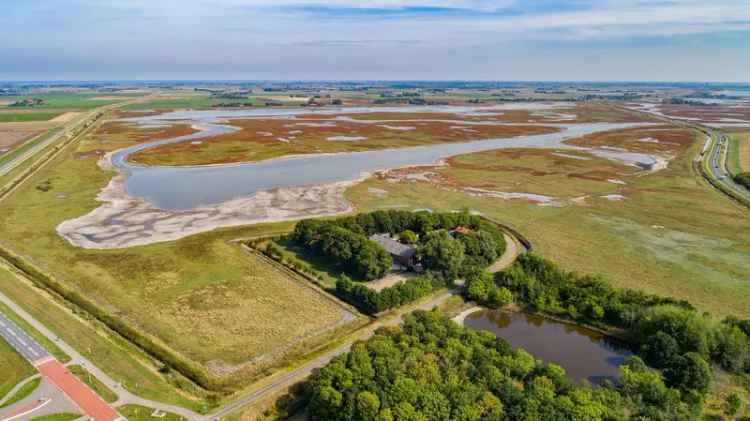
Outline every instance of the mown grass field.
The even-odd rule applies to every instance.
[[[549,167],[559,156],[524,157],[521,161],[509,151],[481,153],[457,158],[456,162],[493,163],[467,175],[463,169],[451,167],[437,170],[443,179],[458,179],[463,183],[460,187],[488,185],[514,192],[533,191],[551,196],[578,195],[588,190],[592,195],[579,204],[567,203],[562,206],[544,206],[524,200],[509,200],[465,194],[455,186],[442,187],[436,183],[371,179],[349,190],[346,196],[362,211],[384,208],[428,208],[436,210],[471,209],[512,224],[529,237],[537,250],[570,270],[602,274],[615,285],[684,298],[718,315],[750,316],[747,300],[750,296],[750,244],[747,240],[750,218],[745,208],[741,208],[708,186],[692,172],[692,156],[703,146],[697,136],[695,142],[675,158],[666,169],[653,174],[633,176],[617,174],[627,185],[613,184],[605,180],[616,173],[600,173],[598,182],[589,178],[572,177],[570,171],[584,161],[568,162],[560,174],[538,174],[530,169]],[[624,200],[612,201],[599,197],[605,193],[624,195]],[[370,188],[386,190],[387,194],[375,193]],[[531,167],[523,164],[524,160],[535,160]],[[579,175],[586,172],[584,168],[576,170]]]
[[[750,132],[746,131],[742,131],[740,132],[734,132],[730,133],[729,152],[727,159],[727,165],[730,172],[734,174],[750,171]]]
[[[59,115],[61,113],[53,112],[26,112],[22,113],[16,112],[11,113],[5,112],[0,112],[0,123],[15,122],[47,121]]]
[[[0,371],[3,375],[0,378],[0,401],[2,401],[13,387],[26,378],[34,374],[35,372],[34,368],[3,339],[0,339]]]
[[[325,294],[265,263],[228,240],[241,235],[250,236],[286,230],[290,224],[264,225],[241,229],[218,231],[173,242],[120,250],[86,250],[73,247],[55,233],[55,227],[62,221],[84,214],[97,206],[96,195],[113,174],[99,169],[96,163],[103,152],[138,141],[126,136],[107,134],[106,136],[92,135],[58,157],[0,205],[0,230],[4,233],[0,244],[22,255],[38,267],[92,300],[101,308],[112,313],[191,361],[195,361],[222,375],[233,372],[236,366],[268,353],[305,346],[304,352],[315,345],[317,336],[343,320],[347,314],[340,304]],[[248,367],[246,371],[259,370],[276,360],[270,357]]]

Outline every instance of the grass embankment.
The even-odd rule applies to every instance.
[[[0,378],[0,402],[4,398],[12,388],[22,381],[35,373],[34,369],[28,361],[15,351],[15,349],[3,339],[0,339],[0,373],[4,373]]]
[[[217,373],[229,373],[237,365],[270,352],[264,363],[244,367],[232,375],[232,382],[240,383],[276,360],[276,350],[302,352],[315,346],[317,338],[310,334],[323,331],[341,320],[344,314],[341,307],[324,294],[246,253],[240,245],[227,242],[234,237],[263,235],[286,230],[291,224],[260,225],[241,229],[221,230],[173,242],[120,250],[85,250],[72,246],[56,234],[55,227],[62,221],[82,215],[99,205],[94,198],[113,174],[101,171],[96,164],[101,153],[133,143],[128,137],[109,134],[104,143],[101,136],[89,135],[76,147],[64,152],[0,205],[0,229],[4,234],[0,244],[23,256],[23,260],[38,267],[45,276],[64,288],[69,299],[74,298],[102,320],[113,323],[120,332],[139,339],[148,348],[173,365],[186,364],[192,368],[179,367],[184,374],[196,370],[203,375],[209,373],[208,365]],[[165,392],[153,377],[151,393],[161,394]],[[113,376],[133,378],[139,376],[117,371]],[[112,361],[105,360],[96,364],[105,369]],[[77,339],[68,341],[77,345],[83,343]]]
[[[61,114],[57,112],[36,112],[18,113],[14,113],[0,112],[0,123],[15,122],[24,122],[43,121],[47,121]]]
[[[603,273],[615,286],[640,289],[647,292],[687,299],[699,307],[720,315],[734,314],[744,317],[750,316],[750,309],[746,304],[750,294],[750,285],[743,280],[750,278],[750,246],[745,235],[750,229],[750,218],[745,210],[734,205],[693,173],[692,159],[702,146],[703,136],[695,135],[689,143],[674,150],[676,157],[667,168],[652,174],[635,176],[609,171],[599,174],[586,174],[586,166],[574,172],[573,167],[593,161],[570,160],[568,170],[543,175],[534,171],[539,166],[550,166],[550,160],[559,160],[559,156],[536,157],[526,165],[516,166],[514,156],[495,152],[485,152],[461,157],[456,161],[467,163],[474,159],[479,163],[493,156],[491,165],[478,165],[470,178],[451,167],[436,170],[445,179],[462,179],[467,185],[488,183],[516,192],[534,191],[566,200],[561,206],[543,206],[524,200],[506,200],[467,194],[431,183],[372,179],[349,190],[346,196],[362,211],[384,208],[430,208],[436,210],[470,209],[482,212],[491,218],[508,222],[525,233],[539,252],[559,262],[564,267],[586,273]],[[590,175],[600,183],[591,190],[596,193],[578,203],[570,203],[564,191],[579,193],[588,189]],[[613,201],[600,197],[603,193],[624,195],[624,200]],[[621,179],[625,185],[608,182],[609,178]],[[387,191],[374,193],[371,187]],[[515,181],[506,184],[507,177]]]
[[[155,421],[159,420],[164,421],[180,421],[187,420],[183,417],[169,412],[160,412],[157,416],[153,416],[155,409],[135,404],[129,404],[118,407],[117,410],[120,414],[124,416],[130,421],[149,421],[153,420]]]
[[[101,397],[107,402],[112,403],[118,400],[117,394],[110,389],[98,379],[80,365],[68,366],[69,371],[85,383]]]
[[[0,408],[6,407],[11,405],[22,400],[28,396],[38,387],[41,382],[41,378],[37,378],[32,380],[25,384],[20,388],[9,398],[0,405]]]

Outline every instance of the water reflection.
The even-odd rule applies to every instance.
[[[509,342],[515,348],[523,348],[536,357],[547,362],[553,362],[563,367],[571,378],[578,381],[587,380],[592,383],[600,384],[605,380],[617,380],[618,368],[631,354],[623,345],[600,333],[580,326],[554,321],[539,316],[524,313],[484,310],[468,315],[464,322],[465,326],[473,329],[490,331]]]

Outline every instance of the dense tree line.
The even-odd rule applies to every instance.
[[[523,349],[513,350],[508,343],[490,333],[463,328],[436,312],[418,311],[406,317],[401,328],[382,328],[368,341],[355,343],[350,352],[336,358],[312,375],[305,389],[311,417],[315,420],[366,420],[389,421],[452,420],[623,420],[633,418],[659,420],[681,420],[695,418],[700,410],[700,402],[667,385],[659,372],[648,367],[637,356],[622,367],[621,383],[617,386],[609,384],[602,387],[579,386],[570,381],[561,367],[536,360]]]
[[[363,312],[371,315],[394,308],[413,301],[425,296],[442,284],[440,280],[428,274],[416,277],[405,282],[400,282],[392,286],[376,291],[360,283],[356,283],[344,276],[338,279],[336,283],[336,294],[345,301],[357,307]]]
[[[534,254],[521,255],[513,266],[497,276],[494,283],[499,288],[506,288],[515,296],[515,300],[533,310],[548,313],[607,328],[614,327],[622,329],[645,362],[663,372],[665,385],[680,391],[686,396],[694,395],[701,396],[708,391],[712,376],[710,363],[714,363],[731,372],[741,372],[749,369],[750,345],[748,338],[750,322],[731,318],[720,322],[698,312],[686,301],[645,294],[637,291],[615,289],[597,277],[583,276],[561,270],[556,265]]]

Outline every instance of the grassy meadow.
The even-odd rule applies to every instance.
[[[34,374],[35,370],[28,361],[24,358],[8,343],[4,339],[0,338],[0,373],[4,373],[0,378],[0,401],[2,401],[13,387],[26,378]]]
[[[750,222],[747,209],[739,207],[711,188],[692,172],[692,158],[702,145],[697,134],[694,143],[671,161],[668,168],[652,174],[632,174],[632,169],[610,164],[609,171],[590,177],[586,168],[573,171],[584,163],[593,167],[605,164],[597,160],[584,161],[561,157],[550,153],[546,156],[533,154],[520,158],[511,151],[493,151],[456,157],[448,167],[435,169],[439,176],[435,182],[385,179],[371,179],[350,189],[346,195],[362,211],[390,208],[427,208],[436,210],[471,209],[515,226],[529,238],[538,251],[570,270],[602,274],[615,285],[683,298],[716,314],[750,317],[750,309],[746,304],[750,294],[750,243],[746,240]],[[554,197],[561,203],[547,206],[523,200],[508,200],[466,193],[464,189],[469,186],[516,192],[533,192]],[[612,194],[624,195],[623,200],[610,200],[600,197]],[[609,177],[621,179],[626,185],[608,183]],[[569,200],[580,195],[590,196],[577,203]],[[544,167],[558,169],[551,174],[544,171]],[[475,164],[476,168],[467,170],[467,163]]]
[[[61,114],[57,112],[16,112],[12,113],[4,112],[0,112],[0,123],[17,122],[23,122],[46,121],[50,120],[57,116]]]
[[[276,363],[281,351],[293,354],[310,350],[326,338],[331,327],[339,325],[346,316],[343,306],[334,299],[249,253],[230,239],[278,233],[287,230],[291,224],[260,225],[243,228],[217,231],[172,242],[119,250],[87,250],[74,247],[56,234],[55,227],[64,220],[82,215],[99,205],[94,198],[113,174],[100,169],[96,163],[103,152],[130,144],[141,139],[122,134],[90,135],[60,155],[0,205],[0,245],[16,252],[45,272],[92,300],[101,308],[112,313],[183,357],[199,363],[220,375],[232,373],[242,377]],[[144,374],[135,369],[132,374],[113,368],[113,375],[133,378]],[[0,282],[0,291],[7,292],[16,286]],[[154,386],[152,393],[161,393],[162,385],[156,385],[157,379],[150,379]],[[265,354],[269,355],[247,366],[242,365]],[[76,338],[69,343],[82,344],[91,342]],[[106,368],[112,362],[107,360],[101,366]]]

